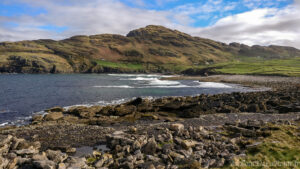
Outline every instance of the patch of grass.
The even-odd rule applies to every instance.
[[[135,63],[137,64],[133,63],[120,63],[105,61],[101,60],[97,60],[96,62],[97,64],[105,67],[118,68],[122,68],[136,70],[140,70],[144,69],[144,66],[141,64]]]
[[[164,145],[170,144],[173,144],[173,140],[170,140],[170,141],[159,143],[158,144],[158,145],[161,149]]]
[[[228,167],[225,168],[285,168],[300,168],[300,137],[296,135],[299,131],[297,126],[279,125],[280,130],[273,131],[271,136],[263,139],[261,144],[255,147],[251,148],[247,150],[246,157],[237,159],[236,160],[240,165]]]
[[[94,164],[92,163],[96,162],[97,159],[93,157],[89,157],[86,162],[89,164]]]
[[[262,75],[271,75],[292,76],[300,76],[300,59],[298,56],[297,58],[285,59],[263,60],[256,59],[252,60],[249,59],[245,60],[219,64],[213,65],[217,67],[219,68],[215,68],[216,72],[227,74],[241,74]]]

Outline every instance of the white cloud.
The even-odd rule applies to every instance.
[[[211,26],[206,28],[199,29],[193,32],[194,35],[202,36],[225,42],[234,42],[232,41],[243,43],[250,45],[258,44],[263,45],[277,44],[278,45],[289,45],[300,48],[300,42],[299,38],[300,32],[300,15],[299,6],[295,5],[291,5],[283,9],[268,8],[260,9],[255,9],[251,11],[240,14],[235,15],[226,17],[221,19]]]
[[[2,27],[0,31],[0,41],[9,40],[36,39],[37,38],[63,38],[74,35],[81,34],[92,34],[109,33],[126,34],[128,31],[151,24],[164,25],[172,28],[174,25],[169,18],[170,12],[160,12],[152,10],[145,10],[128,7],[116,0],[106,0],[88,1],[84,4],[78,2],[78,0],[72,1],[72,5],[65,5],[58,2],[47,0],[36,1],[34,0],[25,0],[23,1],[37,7],[41,7],[46,9],[48,13],[35,16],[4,17],[0,18],[0,23],[4,23],[8,21],[13,22],[18,24],[18,26],[14,28],[10,28]],[[56,33],[48,31],[50,35],[46,36],[47,30],[38,29],[37,26],[47,25],[66,26],[70,28],[61,33]],[[24,34],[24,30],[19,29],[33,29],[27,33],[29,34]],[[33,35],[32,32],[36,32]]]
[[[294,4],[284,8],[255,8],[247,12],[219,18],[223,16],[212,16],[212,13],[219,11],[224,12],[233,10],[239,7],[240,2],[225,3],[221,0],[216,1],[210,0],[205,3],[192,4],[188,4],[166,11],[159,11],[135,8],[126,6],[118,0],[87,0],[83,4],[81,0],[73,0],[67,4],[61,0],[3,0],[7,3],[15,3],[21,1],[37,8],[41,8],[46,9],[47,13],[34,16],[25,15],[19,16],[0,17],[0,41],[4,41],[8,40],[13,41],[17,40],[46,38],[59,39],[66,38],[74,35],[83,34],[87,35],[105,33],[126,34],[131,30],[151,24],[162,25],[170,28],[179,30],[197,36],[204,37],[225,42],[238,42],[245,43],[249,45],[255,44],[266,45],[272,44],[283,45],[289,45],[300,48],[300,40],[298,40],[300,33],[300,0],[296,0]],[[204,19],[209,17],[216,19],[216,23],[210,26],[203,28],[197,28],[189,26],[198,19]],[[38,28],[44,25],[67,26],[68,30],[59,33]],[[152,0],[159,4],[164,4],[175,0]],[[252,0],[241,0],[242,3],[251,7]],[[15,23],[19,26],[13,27],[4,26],[9,22]],[[266,0],[258,1],[254,0],[259,3],[273,2]],[[145,0],[139,0],[140,5],[144,4]],[[197,17],[191,17],[191,15],[197,15]]]

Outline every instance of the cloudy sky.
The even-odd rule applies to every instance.
[[[112,33],[125,35],[131,30],[152,24],[157,25],[161,25],[197,36],[208,38],[228,43],[231,42],[238,42],[250,45],[256,44],[263,45],[267,45],[271,44],[292,46],[300,48],[300,0],[0,0],[0,41],[10,41],[40,39],[61,39],[80,34],[87,35],[106,33]]]

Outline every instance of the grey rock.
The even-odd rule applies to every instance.
[[[56,163],[52,161],[48,160],[42,160],[40,161],[33,161],[33,165],[38,168],[47,169],[56,169]]]
[[[179,123],[173,123],[175,124],[171,124],[169,128],[174,131],[179,132],[183,131],[184,129],[184,125]]]
[[[150,138],[148,142],[145,146],[144,149],[144,153],[147,154],[151,154],[151,155],[155,154],[157,148],[157,144],[154,138]]]
[[[63,153],[60,151],[47,150],[46,153],[46,154],[48,158],[49,159],[57,163],[58,163],[62,162],[68,158],[68,155],[64,153]]]
[[[153,162],[159,162],[160,160],[160,158],[150,155],[146,155],[146,160]]]
[[[21,150],[17,150],[16,153],[18,155],[24,156],[25,155],[30,155],[37,154],[39,151],[35,149],[23,149]]]

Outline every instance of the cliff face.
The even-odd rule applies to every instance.
[[[151,25],[144,28],[131,31],[126,36],[107,34],[88,36],[75,36],[61,41],[47,40],[24,41],[18,42],[6,42],[0,43],[0,72],[17,73],[80,73],[125,72],[171,72],[175,73],[189,66],[198,66],[230,61],[236,60],[239,57],[263,57],[267,59],[282,58],[287,58],[300,56],[300,51],[292,47],[270,46],[266,47],[262,46],[251,46],[235,43],[227,44],[197,37],[193,37],[187,34],[160,26],[155,26]]]

